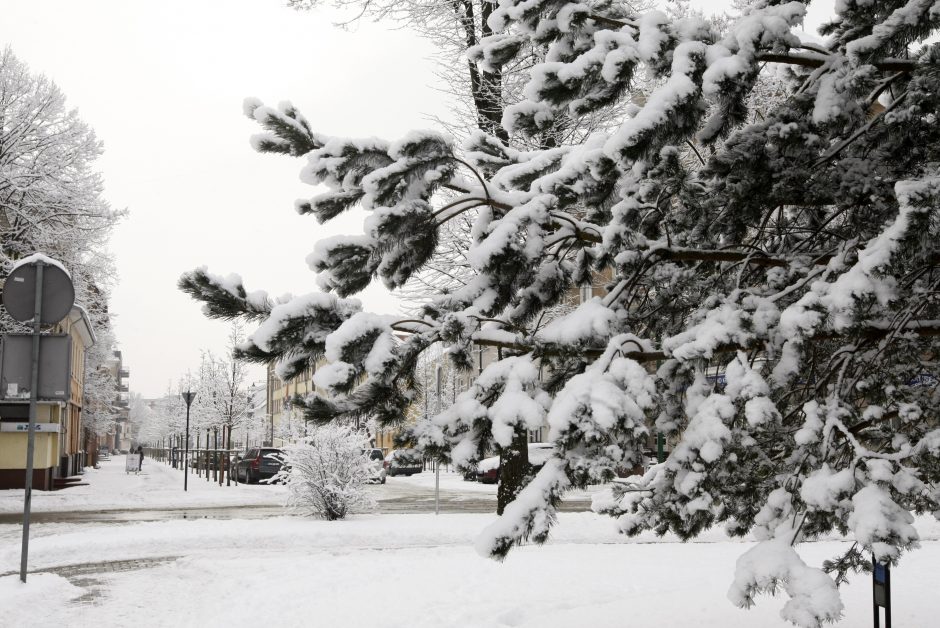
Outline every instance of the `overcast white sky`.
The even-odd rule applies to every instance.
[[[284,0],[162,0],[154,1],[0,0],[0,46],[11,45],[15,54],[33,69],[52,78],[105,143],[105,155],[98,163],[106,181],[106,196],[114,207],[129,209],[130,215],[116,231],[111,242],[121,278],[112,300],[117,334],[130,375],[130,389],[147,397],[159,395],[189,369],[196,369],[201,349],[223,352],[228,325],[204,318],[197,303],[175,289],[179,274],[202,264],[217,273],[239,272],[249,289],[301,293],[314,289],[314,277],[303,261],[317,240],[330,234],[360,232],[362,216],[353,214],[326,227],[293,212],[293,200],[317,193],[298,179],[301,160],[254,153],[247,141],[258,128],[241,114],[243,98],[254,95],[269,104],[291,99],[319,131],[333,135],[398,137],[412,128],[429,128],[428,115],[446,116],[446,104],[435,88],[430,46],[412,33],[364,23],[349,33],[331,25],[337,14],[320,10],[303,14],[286,8]],[[379,287],[360,295],[368,310],[394,311],[398,304]],[[724,0],[694,3],[714,10],[729,4]]]
[[[121,278],[112,299],[118,337],[130,375],[131,390],[155,397],[186,370],[198,366],[200,348],[224,351],[228,325],[202,317],[199,305],[174,287],[180,274],[202,264],[219,273],[239,272],[249,287],[266,289],[273,293],[313,291],[313,274],[303,261],[317,239],[335,233],[354,233],[360,229],[361,215],[325,228],[293,212],[293,200],[314,195],[315,189],[298,181],[302,160],[254,153],[247,140],[258,127],[242,115],[242,100],[255,95],[270,104],[291,99],[321,132],[339,135],[397,137],[410,129],[429,127],[424,114],[445,112],[442,98],[431,86],[430,46],[413,35],[364,24],[351,33],[333,27],[329,14],[297,12],[286,8],[281,0],[163,0],[152,2],[1,1],[0,45],[7,45],[34,70],[50,76],[105,143],[105,154],[98,164],[106,179],[106,196],[113,206],[131,210],[111,240]],[[395,310],[395,301],[378,288],[362,296],[368,308],[382,311]]]

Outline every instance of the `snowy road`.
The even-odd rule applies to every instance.
[[[101,469],[87,471],[85,480],[90,485],[53,492],[34,492],[32,521],[38,523],[163,521],[181,519],[255,519],[283,516],[284,486],[243,485],[220,486],[197,476],[190,476],[187,493],[182,491],[182,472],[159,463],[146,464],[141,475],[125,475],[123,457],[103,462]],[[435,509],[434,474],[426,472],[409,477],[389,477],[384,485],[372,485],[368,487],[379,505],[378,512],[388,514],[433,513]],[[458,473],[446,472],[441,474],[440,509],[442,513],[494,513],[496,504],[496,486],[464,481]],[[0,524],[19,524],[22,519],[22,491],[1,491],[0,496]],[[590,507],[590,495],[585,492],[574,492],[562,503],[561,510],[568,512],[588,511]]]

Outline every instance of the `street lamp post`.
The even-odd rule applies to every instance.
[[[439,459],[435,461],[435,515],[439,514],[439,508],[440,504],[439,497],[439,487],[440,461]],[[441,413],[441,398],[442,368],[439,364],[436,369],[436,379],[437,413]]]
[[[185,448],[183,464],[184,468],[184,491],[188,491],[188,460],[189,438],[189,430],[190,408],[193,400],[196,394],[195,392],[187,391],[181,394],[186,404],[185,440]]]

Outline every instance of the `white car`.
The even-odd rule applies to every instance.
[[[363,455],[367,455],[372,466],[373,470],[373,474],[369,480],[376,483],[385,484],[386,482],[387,472],[385,468],[384,461],[385,456],[382,450],[378,448],[372,448],[374,449],[363,450]]]

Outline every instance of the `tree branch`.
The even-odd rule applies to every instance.
[[[860,328],[856,333],[865,339],[880,339],[896,331],[924,337],[940,336],[940,320],[923,320],[910,322],[897,331],[892,327],[873,324]],[[546,345],[535,342],[527,342],[523,340],[505,341],[475,335],[473,341],[475,345],[500,348],[521,353],[533,352],[539,355],[551,356],[564,355],[571,353],[559,350],[550,345]],[[661,349],[656,351],[631,351],[621,352],[621,355],[639,362],[651,362],[669,359],[670,355]],[[716,347],[711,353],[728,353],[754,348],[739,345],[729,344]],[[607,347],[585,347],[579,353],[587,358],[596,358],[603,354]],[[830,332],[816,335],[809,339],[816,341],[832,340],[845,337],[847,335]]]
[[[826,55],[815,53],[781,53],[761,52],[756,55],[757,61],[795,65],[811,68],[818,68],[825,64],[828,59]],[[917,61],[906,59],[887,58],[874,61],[870,64],[882,71],[907,72],[917,69],[918,65]]]

